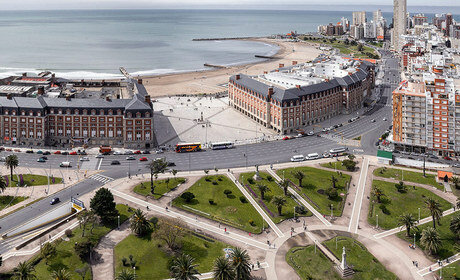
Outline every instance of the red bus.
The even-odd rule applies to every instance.
[[[179,153],[186,152],[196,152],[201,150],[201,143],[180,143],[176,145],[175,151]]]

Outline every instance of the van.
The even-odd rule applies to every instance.
[[[307,159],[310,160],[319,159],[319,154],[317,153],[312,153],[307,155]]]
[[[61,167],[65,167],[68,168],[66,167],[71,167],[71,163],[69,162],[61,162],[59,166]]]
[[[305,157],[302,155],[295,155],[291,157],[291,162],[300,162],[305,160]]]

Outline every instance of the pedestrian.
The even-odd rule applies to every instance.
[[[226,226],[224,229],[225,234],[227,231]]]
[[[415,264],[416,266],[418,269],[418,262],[417,260]]]
[[[257,263],[258,268],[260,268],[260,262],[258,260]]]
[[[168,211],[168,207],[167,206],[165,207],[166,211]]]

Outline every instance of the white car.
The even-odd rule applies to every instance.
[[[6,161],[6,157],[1,157],[0,160],[0,162],[5,162]]]
[[[101,154],[99,154],[95,156],[97,157],[95,158],[103,158],[105,157]]]
[[[112,154],[115,155],[121,155],[124,154],[120,151],[116,151]]]
[[[387,121],[387,118],[383,118],[383,121]]]
[[[307,133],[307,136],[313,136],[314,135],[314,131],[311,131]]]
[[[89,158],[87,157],[82,157],[81,156],[80,161],[89,161]]]

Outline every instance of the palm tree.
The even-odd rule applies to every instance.
[[[452,232],[456,237],[457,239],[460,235],[460,215],[457,215],[453,217],[450,224],[450,227],[449,227]]]
[[[246,250],[241,249],[243,248],[236,247],[232,252],[230,256],[235,273],[235,280],[247,280],[251,279],[251,271],[250,258]]]
[[[336,188],[336,184],[338,181],[337,177],[336,179],[334,175],[331,175],[331,179],[330,180],[332,184],[332,188]]]
[[[53,257],[56,253],[56,249],[54,245],[48,242],[43,245],[40,250],[40,254],[43,259],[45,259],[45,264],[48,264],[49,259]]]
[[[5,192],[3,191],[7,188],[7,184],[5,178],[2,176],[0,176],[0,193],[3,192]]]
[[[284,191],[284,195],[288,196],[287,195],[288,188],[290,184],[288,180],[286,179],[284,179],[279,183],[281,187],[282,187]]]
[[[460,178],[456,176],[454,177],[452,177],[451,180],[455,187],[456,188],[458,189],[460,186]]]
[[[275,196],[273,199],[273,204],[277,207],[279,216],[283,215],[282,214],[282,208],[286,203],[287,202],[285,198],[280,196]]]
[[[373,191],[374,196],[376,196],[378,204],[379,203],[381,203],[381,197],[385,195],[382,190],[383,189],[378,188],[380,187],[374,186]]]
[[[71,277],[70,273],[63,268],[62,269],[54,270],[51,274],[51,280],[70,280],[71,278]]]
[[[305,177],[305,174],[301,171],[295,171],[292,173],[293,177],[297,179],[299,183],[299,187],[302,187],[302,181]]]
[[[154,187],[155,189],[153,182],[153,177],[157,178],[158,174],[160,173],[164,173],[167,168],[168,164],[164,158],[159,158],[154,160],[153,160],[148,164],[148,168],[150,171],[150,179],[152,194],[154,193]]]
[[[118,280],[135,280],[137,278],[135,274],[132,271],[128,270],[122,270],[116,277],[115,279]]]
[[[231,262],[226,258],[221,256],[216,259],[214,263],[213,274],[213,279],[218,280],[234,280],[236,275],[233,267]]]
[[[441,241],[438,233],[435,228],[430,227],[423,230],[421,239],[420,240],[422,245],[428,250],[430,254],[435,254],[439,249],[441,245]]]
[[[456,208],[459,208],[460,210],[460,197],[458,197],[456,201]]]
[[[425,200],[425,204],[426,208],[430,211],[433,221],[433,228],[436,228],[436,220],[440,225],[440,220],[442,216],[442,212],[440,203],[434,199],[430,197]]]
[[[151,224],[150,223],[145,216],[142,210],[138,209],[136,209],[130,219],[130,227],[132,232],[139,236],[143,235],[151,228]]]
[[[265,199],[264,197],[266,192],[270,191],[270,190],[266,185],[262,184],[258,184],[257,186],[261,194],[261,195],[262,200],[266,200]]]
[[[201,275],[196,268],[198,265],[194,264],[195,259],[189,255],[183,254],[182,255],[174,259],[172,266],[170,268],[171,275],[174,279],[179,280],[198,280],[198,277],[195,275]]]
[[[410,231],[412,227],[416,227],[417,220],[415,219],[411,213],[405,213],[401,215],[400,214],[398,225],[407,227],[406,228],[406,232],[407,236],[410,236]]]
[[[13,275],[12,279],[19,280],[26,280],[37,279],[37,278],[34,274],[35,270],[32,264],[26,261],[22,262],[21,261],[15,269],[14,267]]]
[[[5,166],[10,169],[10,177],[13,182],[13,171],[19,164],[18,157],[15,155],[9,155],[8,157],[7,155],[5,162]]]

